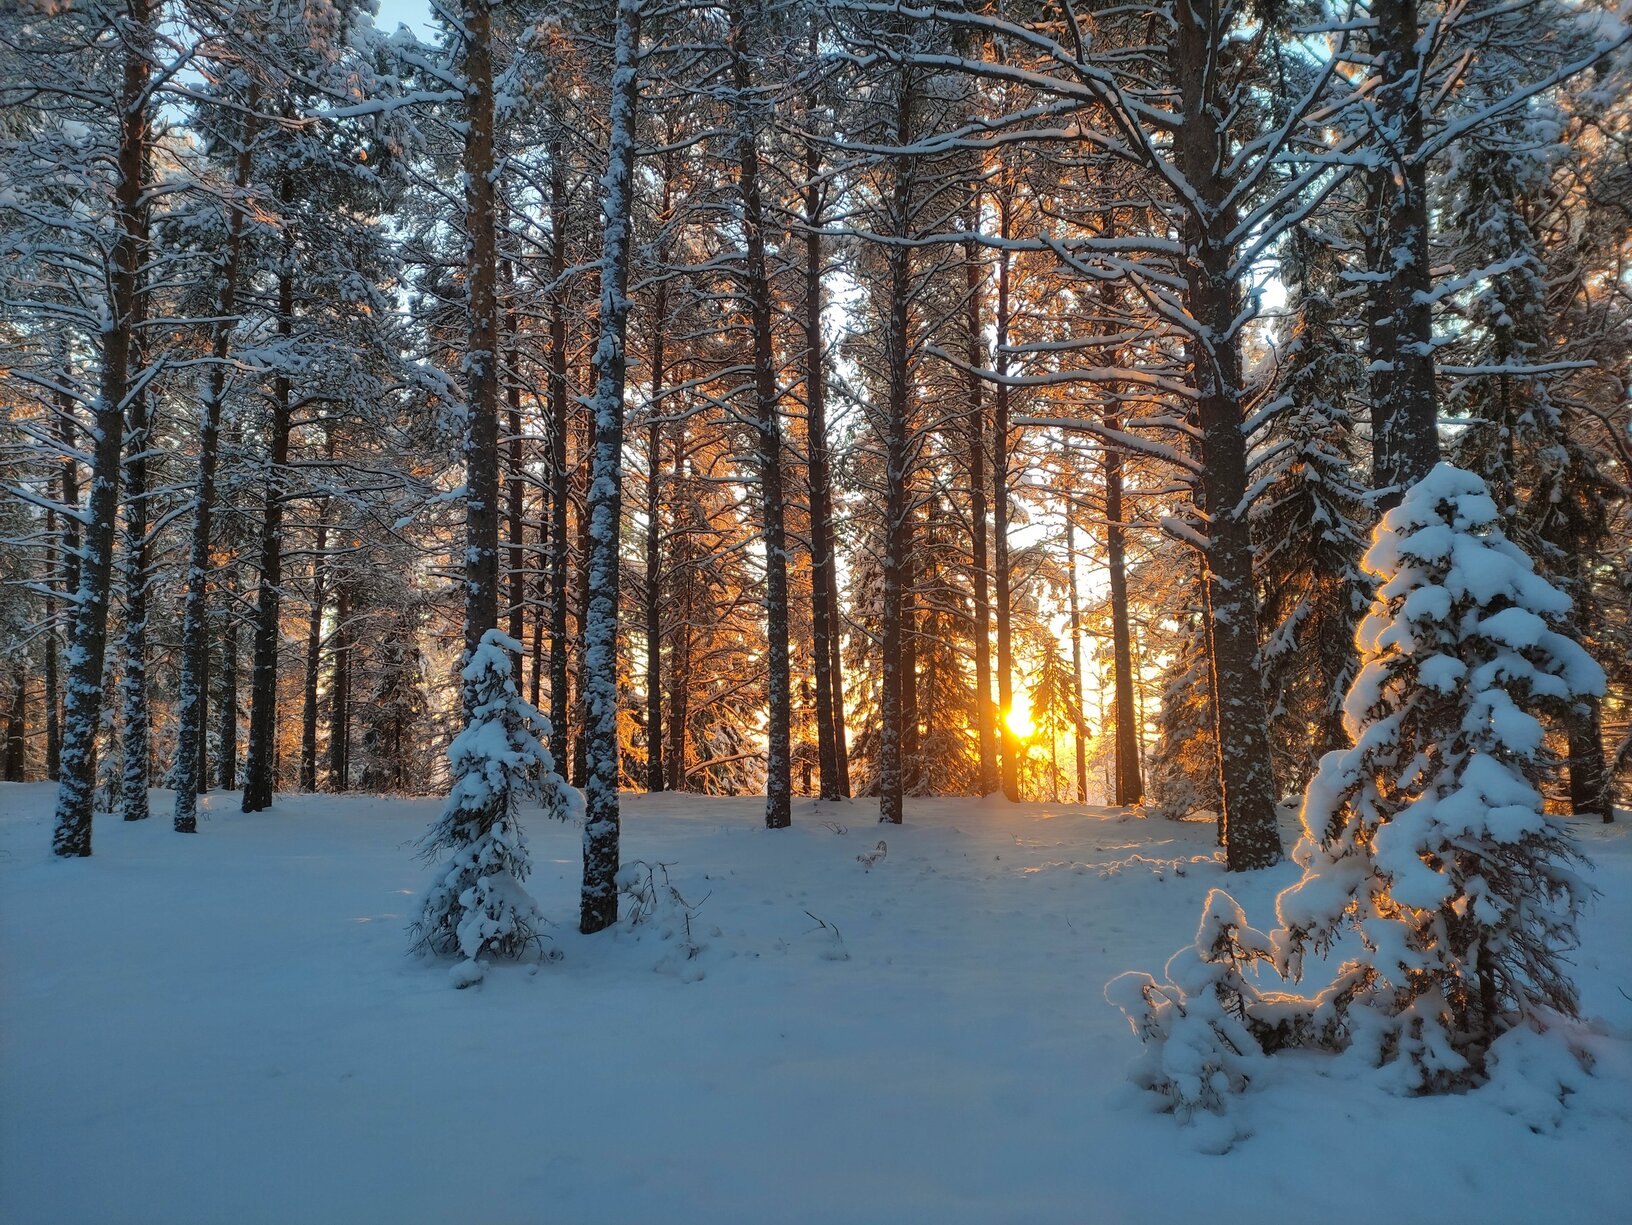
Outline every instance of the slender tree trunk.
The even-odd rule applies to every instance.
[[[277,678],[281,625],[282,531],[292,411],[292,382],[286,369],[280,369],[273,379],[270,449],[260,544],[260,574],[254,632],[249,738],[242,802],[243,812],[263,811],[273,803],[276,767]],[[278,337],[285,348],[293,334],[295,261],[293,233],[288,229],[288,214],[293,195],[292,181],[286,176],[280,184],[279,197],[285,225],[278,279]]]
[[[1231,185],[1222,174],[1226,135],[1216,89],[1215,54],[1223,44],[1222,16],[1212,0],[1182,0],[1177,23],[1183,124],[1177,139],[1178,167],[1192,185],[1201,206],[1186,217],[1186,307],[1201,331],[1189,346],[1202,448],[1201,482],[1208,519],[1204,592],[1214,699],[1213,708],[1228,862],[1234,871],[1268,867],[1282,858],[1264,699],[1257,664],[1257,613],[1246,494],[1248,485],[1239,340],[1235,333],[1239,291],[1232,277],[1229,239],[1237,217],[1226,201]]]
[[[518,338],[518,323],[512,301],[505,317],[506,357],[505,361],[506,429],[508,437],[507,458],[507,563],[508,635],[520,646],[524,641],[524,616],[526,604],[525,535],[525,483],[522,411],[521,359]],[[523,661],[518,650],[514,664],[517,692],[521,691],[521,669]],[[506,283],[514,295],[514,276],[512,264],[507,260],[504,265]]]
[[[918,549],[912,455],[909,448],[906,460],[907,467],[904,479],[903,504],[906,516],[900,548],[901,593],[900,598],[901,641],[900,648],[900,727],[902,788],[906,795],[921,795],[923,779],[918,692],[918,629],[916,595],[919,585]],[[906,391],[910,414],[910,384]]]
[[[7,719],[4,749],[3,777],[6,782],[23,782],[25,765],[28,673],[26,668],[18,667],[16,674],[11,704]]]
[[[1123,456],[1120,448],[1107,444],[1103,453],[1107,529],[1106,536],[1112,623],[1114,680],[1114,801],[1119,807],[1139,804],[1143,798],[1140,753],[1139,721],[1135,709],[1134,675],[1125,553],[1125,533],[1123,502]],[[1115,427],[1120,423],[1113,417],[1108,423]]]
[[[58,613],[54,579],[45,600],[46,633],[43,666],[44,711],[46,728],[46,778],[51,781],[57,781],[60,761],[61,733],[59,710],[58,644],[56,622]],[[55,538],[54,513],[47,512],[47,535]]]
[[[312,594],[305,649],[300,770],[299,789],[308,793],[317,790],[317,738],[319,718],[319,682],[323,635],[323,616],[327,603],[328,498],[319,500],[318,523],[315,530],[312,570]],[[330,453],[332,459],[333,448],[331,435]]]
[[[999,785],[996,751],[997,727],[992,699],[990,565],[988,554],[988,495],[986,465],[986,425],[982,381],[975,371],[985,367],[985,343],[981,325],[980,303],[983,275],[977,244],[971,241],[965,251],[967,294],[965,323],[968,397],[967,434],[971,527],[971,577],[974,623],[972,639],[976,685],[976,718],[979,753],[978,795],[990,795]],[[978,204],[972,208],[970,231],[978,225]]]
[[[463,445],[466,473],[465,658],[473,658],[486,632],[499,626],[499,576],[498,553],[500,509],[499,450],[499,354],[497,210],[495,181],[493,70],[491,54],[491,0],[465,0],[466,33],[461,67],[466,84],[466,134],[464,148],[467,322],[469,331],[466,354],[468,422]],[[471,716],[474,693],[464,693],[466,718]]]
[[[849,791],[839,765],[843,738],[842,676],[837,649],[838,630],[831,615],[836,592],[829,443],[827,435],[825,349],[822,325],[824,258],[821,237],[822,189],[818,181],[821,160],[815,140],[806,144],[804,215],[805,329],[804,344],[809,462],[810,535],[812,558],[812,641],[821,799],[838,800]],[[810,53],[816,55],[816,24],[811,18]]]
[[[237,787],[238,723],[239,623],[232,604],[236,598],[236,569],[229,566],[226,573],[226,604],[221,635],[221,685],[218,707],[218,770],[217,785],[226,791]]]
[[[171,784],[174,790],[173,827],[177,833],[197,832],[197,795],[208,789],[208,770],[209,604],[210,549],[222,413],[228,385],[228,354],[236,318],[245,214],[243,198],[252,172],[258,93],[252,85],[246,97],[246,115],[234,168],[234,199],[227,212],[227,235],[220,265],[217,316],[211,327],[211,359],[200,426],[199,460],[182,627],[181,672],[177,746]],[[187,773],[193,771],[196,781],[189,785]]]
[[[1598,816],[1605,824],[1615,821],[1610,778],[1603,741],[1601,698],[1589,697],[1581,700],[1568,723],[1568,773],[1571,810],[1573,816]]]
[[[53,851],[60,856],[88,856],[91,852],[92,815],[96,777],[96,738],[101,722],[108,611],[113,559],[113,532],[118,507],[126,400],[131,390],[132,334],[138,316],[144,223],[144,178],[148,162],[150,65],[145,53],[149,40],[149,0],[126,0],[130,29],[122,66],[118,143],[113,188],[114,241],[110,261],[110,294],[101,337],[102,365],[99,392],[94,408],[94,459],[69,644],[69,665],[65,698],[59,784],[53,831]]]
[[[998,287],[995,370],[999,377],[994,395],[993,446],[993,519],[997,644],[998,715],[1002,754],[1001,777],[1003,793],[1011,802],[1019,799],[1019,743],[1007,720],[1014,706],[1009,545],[1009,389],[1007,385],[1010,314],[1008,251],[1000,250],[997,255]],[[999,208],[1001,238],[1008,239],[1008,202],[1005,197]]]
[[[595,441],[592,476],[588,492],[590,547],[587,559],[590,587],[584,661],[587,778],[580,930],[589,935],[617,922],[617,875],[619,864],[619,748],[616,667],[619,612],[621,500],[626,336],[629,307],[626,291],[633,211],[632,193],[639,83],[641,0],[617,0],[607,165],[603,182],[600,333],[596,354]]]
[[[568,687],[568,529],[569,473],[567,462],[567,437],[571,415],[568,381],[566,294],[562,283],[566,267],[566,229],[568,222],[567,177],[562,143],[558,139],[550,145],[551,291],[550,295],[548,388],[550,431],[549,485],[551,536],[549,542],[549,592],[550,754],[558,770],[567,762]]]
[[[125,601],[122,650],[124,671],[121,679],[123,755],[120,803],[124,821],[146,820],[150,815],[148,789],[151,778],[151,720],[148,672],[148,615],[151,566],[148,453],[151,445],[151,400],[145,384],[128,389],[124,507],[124,549],[121,564]],[[138,274],[130,328],[130,357],[135,368],[144,365],[145,331],[148,309],[144,278]],[[137,210],[140,250],[149,249],[149,213],[145,206]],[[145,24],[151,16],[150,0],[136,0],[146,11],[140,19]],[[145,165],[140,175],[144,184],[150,176]],[[143,55],[150,45],[144,33]],[[150,146],[144,142],[144,156],[150,154]],[[134,20],[136,5],[130,5]]]
[[[768,828],[785,828],[791,824],[791,684],[789,650],[789,600],[781,433],[771,326],[771,302],[765,250],[764,213],[759,184],[759,156],[755,126],[748,111],[752,82],[747,47],[749,34],[740,0],[730,6],[733,99],[738,127],[736,139],[740,196],[745,236],[745,258],[741,273],[752,329],[757,456],[766,573],[767,697],[767,801],[765,821]]]
[[[70,511],[64,515],[60,539],[53,531],[52,540],[60,540],[52,587],[64,593],[66,605],[64,612],[71,633],[76,596],[79,586],[81,537],[79,527],[81,513],[77,461],[68,455],[63,461],[59,475],[61,504]],[[54,599],[46,612],[51,626],[47,657],[47,778],[54,783],[61,780],[61,753],[63,741],[61,681],[57,655],[60,632]],[[59,396],[56,431],[66,453],[73,445],[73,402],[66,392]],[[63,382],[66,387],[68,381],[65,370]]]
[[[1081,715],[1083,704],[1083,666],[1074,519],[1069,495],[1066,504],[1066,532],[1068,575],[1068,599],[1073,681],[1073,700],[1077,714],[1073,721],[1077,796],[1078,803],[1085,803],[1087,798],[1087,772],[1085,731]]]
[[[551,485],[548,476],[538,483],[538,531],[533,568],[534,572],[529,682],[529,703],[536,709],[541,710],[541,691],[546,657],[544,648],[549,605],[548,592],[549,556],[552,529],[550,523],[551,497]]]
[[[644,606],[646,697],[647,791],[658,792],[664,790],[661,598],[662,594],[661,517],[663,431],[659,406],[664,374],[664,344],[668,309],[668,281],[660,278],[655,288],[649,354],[649,392],[647,446]],[[665,228],[671,220],[674,156],[672,152],[663,157],[662,196],[657,225]],[[667,262],[667,241],[658,248],[659,278]]]
[[[676,792],[686,789],[686,734],[690,677],[694,576],[691,567],[691,550],[684,533],[678,533],[676,540],[683,555],[675,559],[673,580],[677,607],[672,624],[670,694],[668,721],[667,788]],[[675,487],[673,502],[677,509],[677,518],[689,504],[684,483],[687,459],[684,425],[677,425],[674,434],[674,453],[673,468]]]
[[[349,621],[351,613],[350,591],[343,582],[336,587],[336,624],[331,652],[333,675],[330,694],[329,737],[329,781],[331,790],[341,794],[349,789],[350,767],[350,740],[351,676],[350,672],[351,632]]]
[[[592,526],[589,502],[589,496],[595,447],[596,425],[588,412],[580,414],[578,452],[582,469],[576,501],[579,567],[577,572],[576,611],[576,640],[579,648],[573,671],[577,716],[572,752],[571,775],[574,786],[584,787],[588,776],[588,725],[584,705],[587,699],[585,668],[586,633],[591,595],[591,576],[589,565]],[[593,384],[598,381],[592,369],[586,382]]]
[[[1374,435],[1380,425],[1382,470],[1377,487],[1391,491],[1381,500],[1384,510],[1398,503],[1405,489],[1428,474],[1440,458],[1433,359],[1429,211],[1422,103],[1422,59],[1417,0],[1378,0],[1372,11],[1377,23],[1377,107],[1394,137],[1387,145],[1391,160],[1382,177],[1384,233],[1382,248],[1383,296],[1388,312],[1386,331],[1392,333],[1372,356],[1374,368],[1385,361],[1390,367],[1383,389],[1385,406],[1374,405]]]
[[[883,618],[882,700],[878,776],[881,823],[901,824],[906,771],[907,671],[913,666],[906,649],[911,524],[910,487],[911,372],[909,368],[911,247],[900,245],[887,248],[889,307],[886,336],[887,399],[885,429],[885,531],[882,580]],[[891,207],[897,229],[904,230],[909,202],[904,167],[897,161]],[[903,96],[897,127],[897,141],[903,144],[907,135],[906,102]]]

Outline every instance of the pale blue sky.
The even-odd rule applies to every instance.
[[[390,31],[400,23],[408,25],[422,34],[428,32],[429,5],[426,0],[378,0],[379,13],[375,23],[383,30]]]

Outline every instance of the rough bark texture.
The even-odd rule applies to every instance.
[[[982,380],[976,372],[986,366],[985,342],[981,326],[980,304],[983,273],[976,244],[969,243],[965,253],[967,285],[966,320],[966,360],[970,370],[967,381],[969,403],[966,418],[971,525],[971,577],[974,622],[972,636],[976,683],[976,720],[979,757],[977,793],[985,797],[999,787],[996,752],[997,726],[992,698],[990,562],[988,552],[988,497],[986,463],[986,424]]]
[[[304,792],[315,792],[317,785],[317,740],[319,717],[319,678],[323,641],[323,616],[328,597],[327,552],[328,544],[328,498],[319,498],[318,517],[313,544],[311,598],[304,656],[304,667],[299,789]]]
[[[835,612],[836,574],[833,539],[830,452],[826,416],[827,385],[822,324],[824,254],[819,229],[823,207],[823,189],[817,181],[821,161],[815,140],[806,144],[804,210],[805,333],[804,346],[809,467],[812,627],[820,797],[834,801],[848,795],[847,770],[841,770],[845,736],[843,693]],[[810,35],[810,54],[816,55],[816,29],[813,17]]]
[[[1392,151],[1392,164],[1384,174],[1382,268],[1389,338],[1372,360],[1391,362],[1380,410],[1374,407],[1374,428],[1381,451],[1378,487],[1391,491],[1382,500],[1384,510],[1398,502],[1405,489],[1428,474],[1440,458],[1433,358],[1429,211],[1421,91],[1418,0],[1379,0],[1373,10],[1378,27],[1377,107],[1389,136],[1384,146]]]
[[[1125,550],[1125,527],[1123,521],[1123,457],[1119,448],[1107,445],[1104,450],[1107,560],[1112,620],[1114,686],[1114,803],[1124,806],[1136,805],[1143,800],[1143,783],[1141,778],[1139,724],[1135,709],[1132,649]],[[1113,418],[1109,423],[1114,429],[1118,424]]]
[[[1257,667],[1257,614],[1246,495],[1248,482],[1239,343],[1234,331],[1239,289],[1231,277],[1229,235],[1235,227],[1236,213],[1226,202],[1231,186],[1220,173],[1227,160],[1224,108],[1216,93],[1217,55],[1224,44],[1223,14],[1211,0],[1180,0],[1177,38],[1183,121],[1177,140],[1178,164],[1198,199],[1184,221],[1186,306],[1197,330],[1190,346],[1192,379],[1201,434],[1203,496],[1208,515],[1205,595],[1217,749],[1229,869],[1246,870],[1270,866],[1282,858],[1264,697]]]
[[[268,466],[260,542],[260,574],[254,630],[249,737],[241,808],[245,812],[261,811],[271,806],[275,787],[277,680],[281,612],[282,530],[292,410],[292,383],[287,371],[280,370],[273,379]],[[293,280],[295,275],[293,235],[286,228],[282,243],[282,258],[278,280],[278,336],[286,345],[293,332],[294,313]],[[279,200],[286,213],[294,191],[287,176],[280,185]]]
[[[239,622],[234,604],[237,596],[236,569],[229,565],[224,580],[227,596],[221,632],[220,691],[218,706],[218,768],[217,785],[225,791],[237,787],[238,724]]]
[[[114,243],[111,254],[110,296],[101,343],[102,366],[92,423],[93,465],[70,634],[58,792],[53,831],[53,851],[61,856],[88,856],[91,852],[92,814],[96,775],[96,736],[101,723],[108,612],[123,445],[125,403],[130,389],[133,325],[138,307],[143,223],[143,193],[149,135],[148,88],[151,67],[144,53],[148,40],[149,0],[129,0],[121,27],[126,40],[119,94],[120,112],[113,190]]]
[[[789,601],[782,442],[771,327],[771,298],[766,261],[764,209],[759,186],[759,156],[755,123],[750,112],[753,84],[748,55],[748,32],[743,6],[735,4],[730,8],[733,98],[737,123],[736,146],[745,246],[741,276],[751,324],[758,478],[766,575],[767,696],[766,827],[784,828],[791,824],[791,690],[789,654]]]
[[[568,497],[567,438],[570,416],[567,350],[566,293],[562,283],[566,266],[568,207],[566,164],[562,143],[557,139],[550,147],[551,290],[549,308],[548,400],[549,416],[549,487],[551,534],[549,542],[549,689],[550,753],[559,771],[567,756],[568,663]]]
[[[210,546],[222,409],[228,385],[227,359],[236,318],[245,211],[241,199],[251,174],[256,122],[246,117],[234,170],[234,200],[228,209],[226,242],[221,257],[216,319],[211,327],[211,359],[200,425],[199,460],[183,616],[177,750],[171,779],[175,791],[173,826],[176,832],[196,833],[197,794],[208,788],[207,737],[209,670],[209,604]],[[252,114],[257,97],[252,90],[246,99]],[[188,771],[197,775],[194,785],[188,785]]]
[[[1009,430],[1009,390],[1007,384],[1010,311],[1008,254],[1000,250],[997,257],[997,296],[995,369],[999,377],[994,395],[992,475],[993,483],[993,530],[997,639],[998,723],[1001,751],[1001,784],[1006,799],[1019,800],[1019,743],[1007,720],[1013,704],[1013,662],[1010,605],[1008,440]],[[1008,238],[1007,200],[999,202],[1000,236]]]
[[[1076,795],[1078,802],[1087,802],[1087,770],[1084,720],[1080,717],[1083,698],[1083,666],[1080,628],[1080,607],[1077,578],[1077,559],[1073,513],[1068,496],[1066,510],[1066,533],[1068,576],[1068,601],[1073,683],[1073,702],[1080,715],[1074,721],[1073,738],[1075,755]]]
[[[590,540],[587,561],[589,592],[583,668],[586,757],[584,856],[579,929],[587,935],[616,923],[619,856],[619,754],[616,667],[619,612],[621,500],[627,317],[629,309],[626,286],[631,234],[636,112],[639,98],[638,56],[642,0],[617,0],[607,164],[603,180],[600,331],[595,357],[595,443],[588,503]]]
[[[662,468],[663,430],[660,418],[660,397],[665,369],[664,344],[668,310],[668,281],[662,278],[655,287],[649,355],[649,381],[647,447],[644,601],[647,771],[646,786],[649,793],[663,790],[665,786],[662,675]],[[674,155],[671,151],[663,158],[662,197],[657,223],[660,228],[667,227],[671,220]],[[658,262],[660,268],[667,264],[667,243],[659,245]]]
[[[902,820],[904,776],[905,669],[911,665],[904,657],[905,572],[908,562],[909,512],[907,483],[909,389],[906,351],[909,321],[907,295],[910,249],[904,246],[889,248],[890,294],[886,361],[889,374],[887,413],[885,424],[885,535],[883,561],[882,704],[880,723],[878,781],[881,821],[898,825]]]

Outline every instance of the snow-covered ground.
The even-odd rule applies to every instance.
[[[498,969],[472,990],[452,990],[446,967],[405,957],[405,925],[429,873],[412,852],[439,802],[284,796],[268,814],[241,815],[234,795],[209,797],[198,837],[173,835],[164,793],[144,825],[99,818],[93,859],[61,862],[48,854],[49,785],[0,785],[0,1220],[12,1225],[295,1222],[608,1223],[913,1222],[1518,1222],[1623,1220],[1632,1192],[1632,844],[1627,825],[1579,828],[1600,888],[1577,960],[1584,1010],[1603,1030],[1596,1075],[1571,1097],[1561,1124],[1538,1132],[1490,1092],[1435,1099],[1398,1099],[1311,1056],[1287,1056],[1241,1106],[1250,1137],[1214,1157],[1126,1082],[1138,1046],[1102,989],[1122,969],[1155,969],[1193,934],[1208,887],[1226,884],[1260,926],[1295,867],[1229,879],[1211,858],[1210,830],[1064,805],[919,801],[902,828],[879,828],[871,805],[797,805],[793,830],[765,832],[756,800],[626,797],[623,856],[661,863],[696,911],[693,961],[653,926],[584,939],[574,931],[579,831],[531,817],[532,892],[552,921],[559,962]],[[888,851],[869,866],[857,860],[883,838]]]

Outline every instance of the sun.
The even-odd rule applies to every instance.
[[[1023,694],[1017,694],[1013,699],[1009,709],[1004,717],[1004,722],[1011,733],[1021,739],[1029,739],[1037,729],[1032,719],[1029,699]]]

